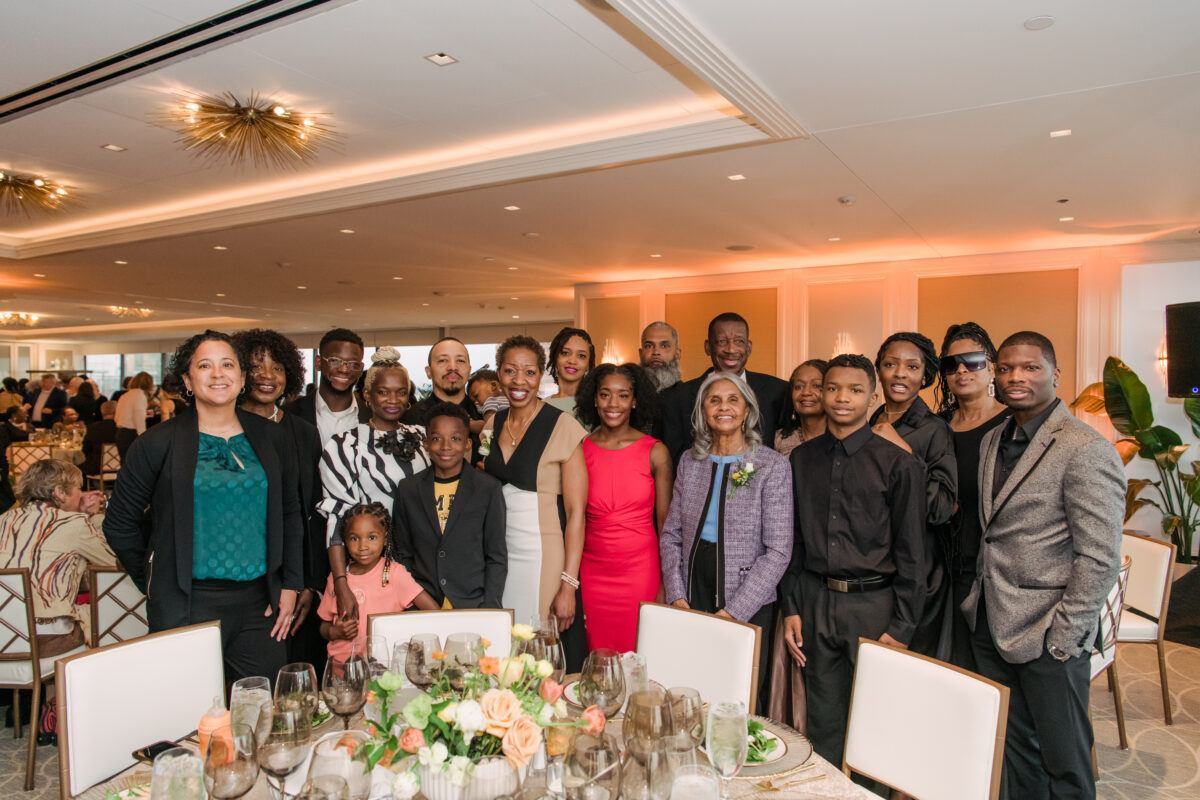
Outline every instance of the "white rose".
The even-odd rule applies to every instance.
[[[455,715],[456,725],[462,731],[465,743],[469,745],[475,734],[486,728],[486,722],[481,708],[478,702],[474,700],[465,700],[459,704]]]
[[[538,677],[545,678],[550,677],[554,671],[553,665],[548,660],[540,660],[536,662],[536,672]]]
[[[755,467],[750,461],[745,464],[744,471],[750,473],[754,471]]]
[[[419,762],[423,765],[428,766],[437,766],[445,762],[449,755],[448,750],[445,744],[441,742],[436,742],[430,747],[424,747],[419,749],[417,754]]]
[[[420,788],[420,782],[418,776],[411,772],[406,771],[397,774],[392,783],[391,789],[394,800],[410,800],[415,797]]]
[[[521,653],[519,658],[524,668],[532,671],[535,667],[536,661],[531,653]]]
[[[553,704],[544,703],[542,707],[539,711],[536,718],[537,724],[542,727],[546,727],[552,722],[555,712],[555,708]]]
[[[456,756],[450,759],[448,766],[448,771],[451,783],[457,786],[464,787],[468,784],[471,775],[473,771],[473,765],[469,758],[462,756]]]

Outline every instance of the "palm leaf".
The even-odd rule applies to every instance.
[[[1126,436],[1132,436],[1151,427],[1153,423],[1153,414],[1148,390],[1133,370],[1118,358],[1111,356],[1106,361],[1103,380],[1105,405],[1110,421],[1119,432]]]
[[[1104,391],[1104,386],[1103,382],[1096,382],[1085,388],[1070,405],[1071,410],[1078,410],[1097,415],[1106,415]]]

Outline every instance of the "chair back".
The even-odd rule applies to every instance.
[[[193,731],[215,697],[223,697],[225,689],[219,621],[165,631],[60,659],[55,666],[58,692],[60,779],[65,798],[75,796],[134,764],[132,751],[161,740],[177,741]]]
[[[1116,645],[1132,557],[1125,555],[1122,561],[1116,582],[1110,591],[1101,610],[1100,633],[1100,648],[1093,648],[1091,656],[1091,675],[1093,679],[1114,662],[1116,654]]]
[[[728,620],[703,612],[650,602],[641,602],[639,612],[636,639],[636,652],[645,656],[648,676],[666,687],[683,686],[695,688],[706,703],[728,700],[741,700],[753,714],[756,702],[761,630],[758,626],[733,620]]]
[[[24,442],[10,444],[7,451],[11,477],[14,484],[28,467],[35,463],[52,457],[52,446],[45,444],[37,444]]]
[[[1129,556],[1136,566],[1130,569],[1124,602],[1126,608],[1135,609],[1159,622],[1165,618],[1169,597],[1169,592],[1176,548],[1173,543],[1125,531],[1122,535],[1121,556]]]
[[[115,443],[102,443],[101,448],[100,471],[102,476],[106,479],[115,479],[115,474],[121,469],[121,459],[119,449]]]
[[[0,568],[0,661],[32,661],[37,655],[37,641],[30,633],[36,630],[32,605],[29,601],[31,583],[28,568]]]
[[[90,566],[88,570],[90,593],[90,611],[91,645],[104,646],[144,636],[149,632],[145,597],[128,574],[118,567],[104,567]]]
[[[485,650],[487,656],[506,657],[511,653],[511,631],[515,613],[509,609],[449,609],[430,611],[409,611],[368,615],[368,635],[386,637],[389,646],[393,648],[400,643],[407,643],[414,634],[429,633],[438,635],[444,644],[447,635],[462,632],[476,633],[492,643]]]
[[[842,770],[858,772],[922,800],[987,800],[998,796],[1008,709],[1008,688],[958,668],[868,639],[860,639],[856,665]]]

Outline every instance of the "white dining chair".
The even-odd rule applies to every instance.
[[[514,620],[514,612],[509,609],[446,609],[430,611],[409,611],[368,615],[368,631],[370,636],[384,636],[391,648],[410,639],[413,635],[425,633],[437,634],[443,643],[449,634],[464,632],[477,633],[491,643],[485,650],[486,656],[505,657],[511,654],[511,630]]]
[[[34,770],[36,757],[37,717],[40,711],[44,685],[54,680],[56,659],[82,651],[82,647],[56,657],[41,657],[36,636],[31,634],[36,631],[29,572],[26,568],[0,569],[0,689],[11,689],[13,697],[14,738],[21,737],[23,725],[20,716],[19,690],[32,690],[31,715],[27,729],[29,738],[24,789],[28,791],[34,789]]]
[[[86,476],[89,485],[103,490],[107,484],[116,482],[121,465],[120,453],[115,443],[102,443],[101,448],[100,466],[99,473]]]
[[[1130,556],[1124,556],[1118,572],[1117,580],[1107,597],[1101,610],[1099,646],[1093,648],[1090,661],[1090,680],[1094,679],[1107,670],[1109,687],[1113,694],[1120,749],[1129,750],[1123,707],[1123,699],[1116,664],[1116,645],[1131,561]],[[1099,774],[1094,743],[1092,749],[1093,772],[1098,779]],[[1091,715],[1089,693],[1089,720]]]
[[[740,699],[753,714],[756,707],[761,630],[758,626],[734,620],[729,620],[699,611],[643,601],[639,607],[636,641],[636,652],[646,657],[648,677],[666,687],[683,686],[695,688],[706,702]]]
[[[91,642],[93,646],[104,646],[144,636],[149,632],[145,595],[137,588],[129,574],[119,567],[105,567],[89,566],[88,572]]]
[[[214,621],[153,634],[60,659],[57,664],[60,797],[68,800],[134,764],[133,751],[162,740],[178,741],[196,729],[198,722],[215,698],[224,698],[225,690],[219,622]]]
[[[1173,722],[1164,645],[1165,622],[1169,605],[1172,573],[1176,554],[1176,546],[1169,542],[1125,531],[1122,536],[1121,554],[1132,558],[1133,565],[1130,570],[1117,639],[1118,643],[1151,643],[1156,644],[1165,723],[1170,726]]]
[[[922,800],[994,800],[999,794],[1009,694],[1008,688],[946,663],[866,639],[859,640],[843,763],[844,773],[857,772]]]

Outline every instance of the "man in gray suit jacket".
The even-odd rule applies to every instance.
[[[1074,418],[1055,395],[1059,375],[1052,343],[1041,334],[1025,331],[1008,336],[998,351],[996,370],[997,394],[1014,412],[1009,422],[988,432],[981,443],[979,491],[983,533],[975,583],[962,608],[972,632],[972,646],[980,673],[1010,688],[1003,796],[1017,800],[1096,797],[1090,758],[1093,732],[1087,715],[1091,648],[1097,632],[1101,607],[1117,576],[1126,482],[1122,463],[1113,445],[1092,428]]]

